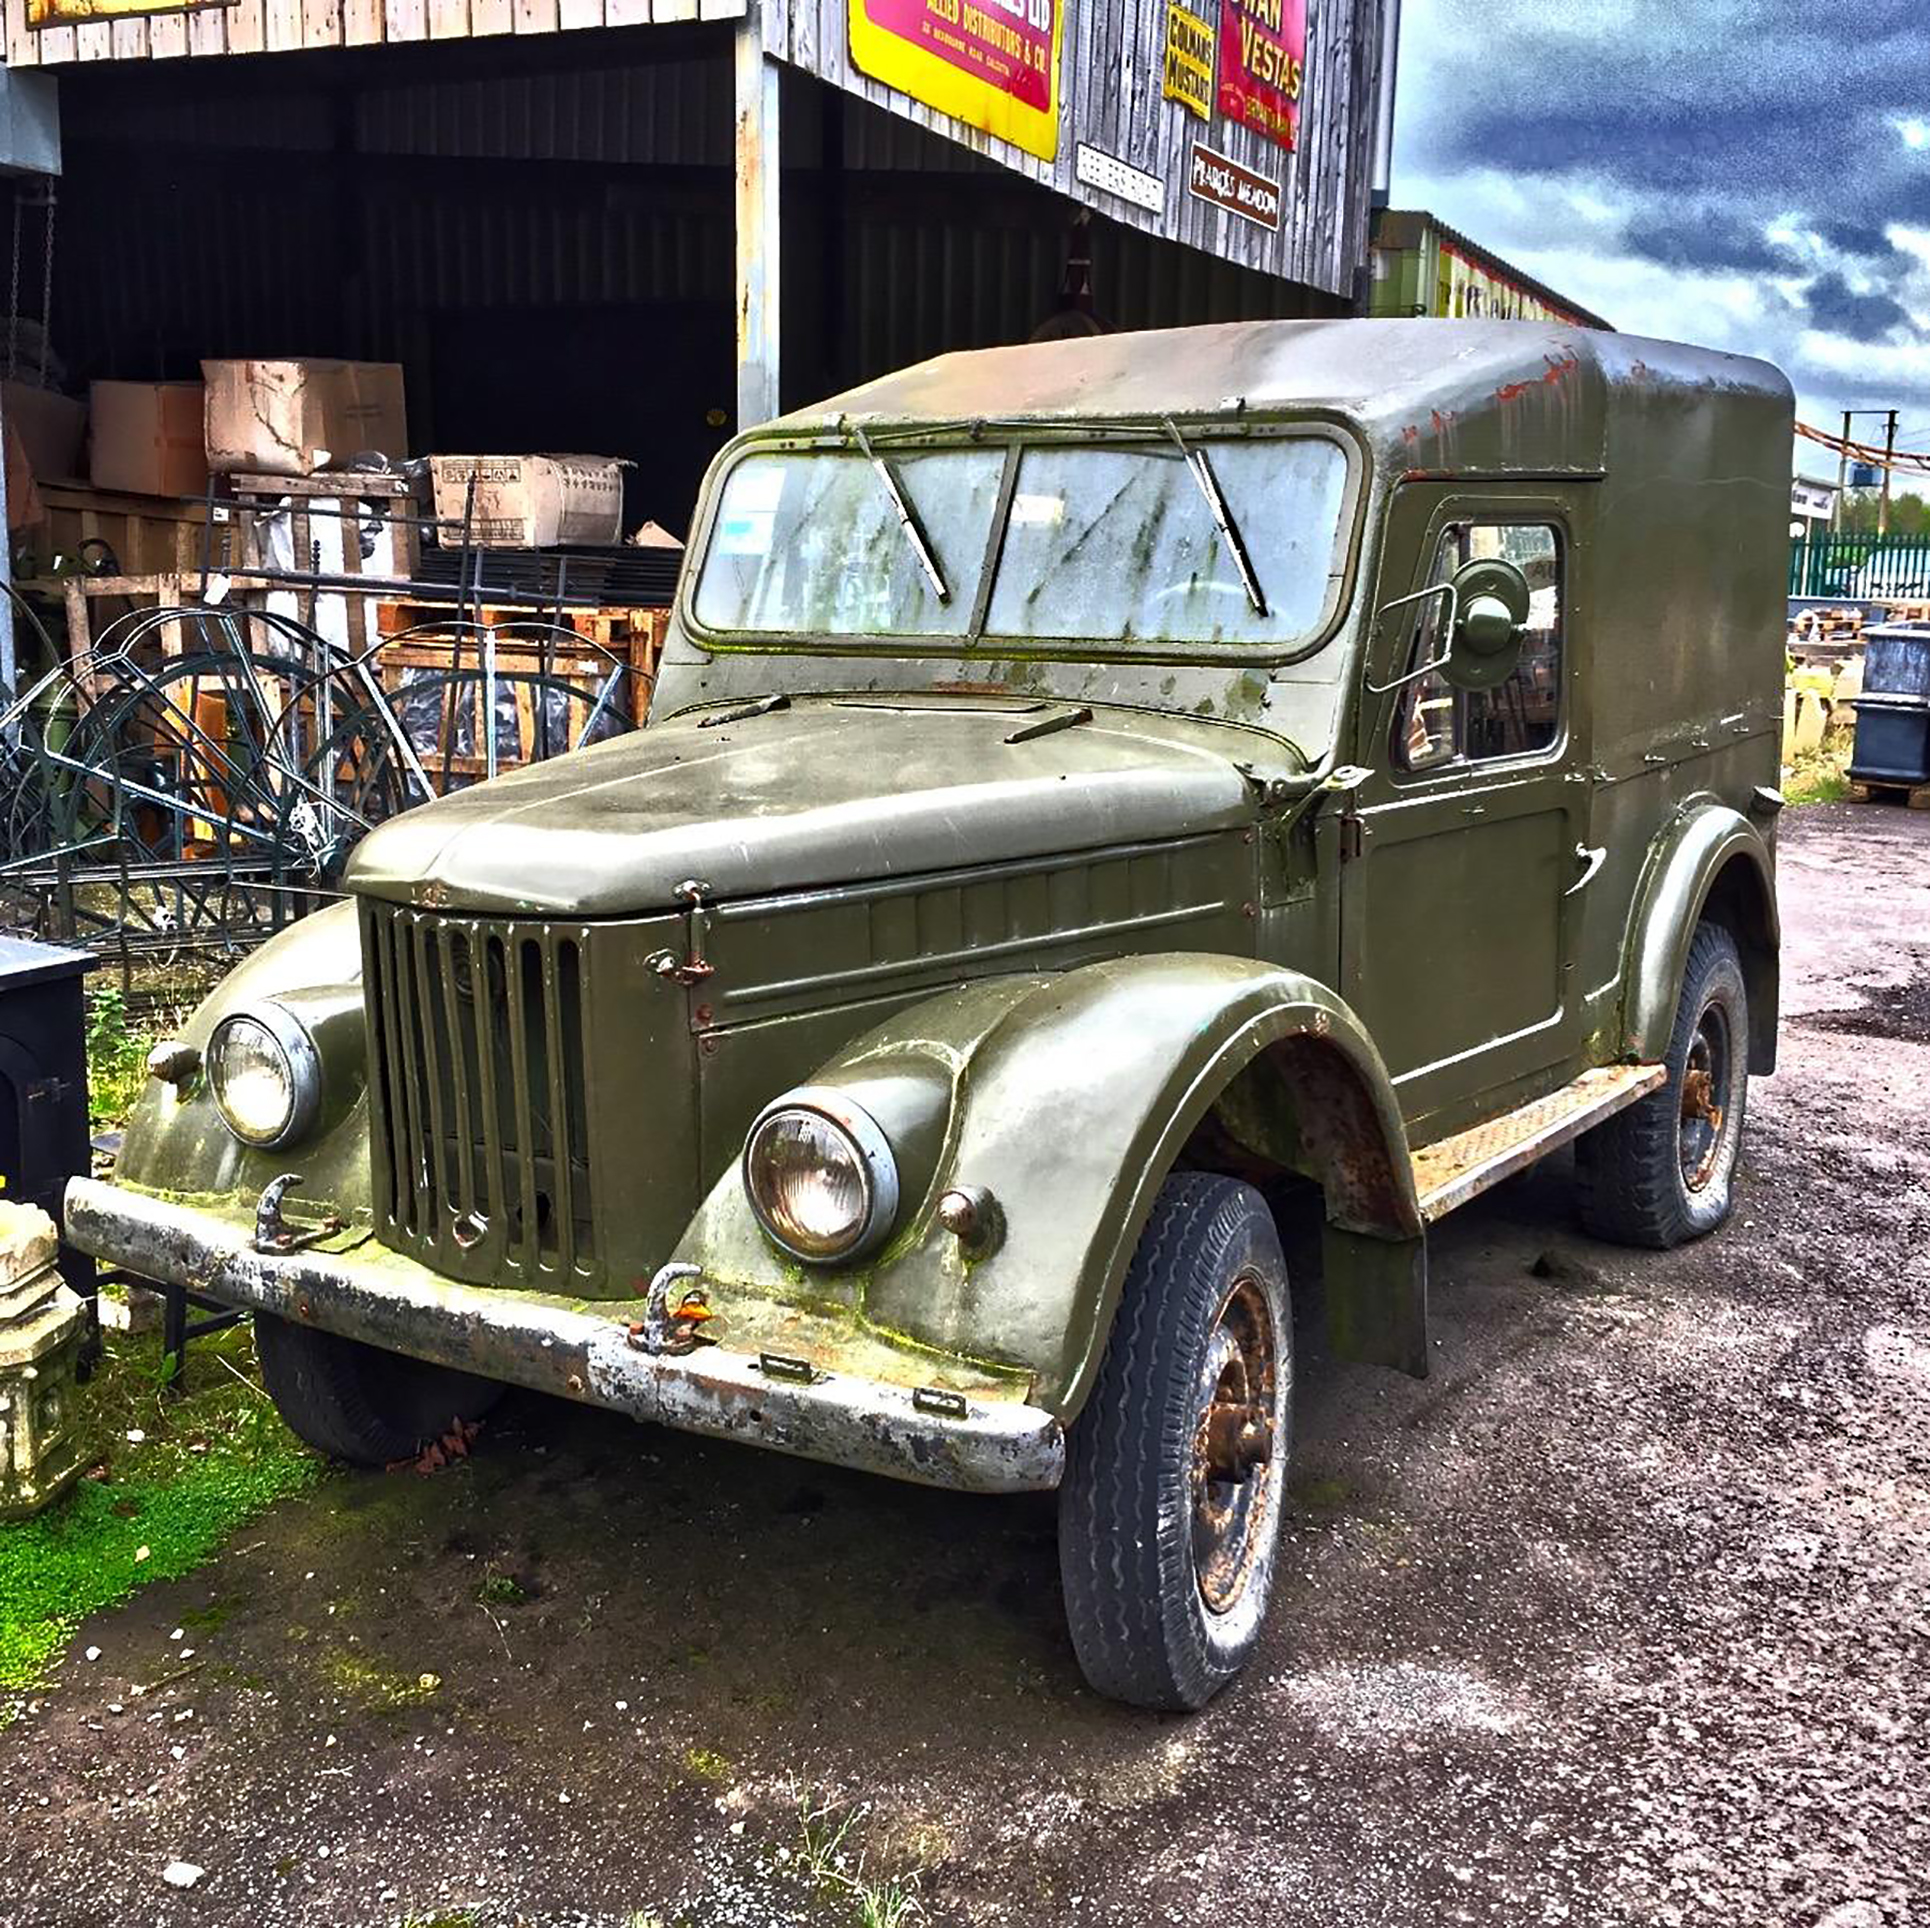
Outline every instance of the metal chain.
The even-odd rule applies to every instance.
[[[44,234],[41,321],[42,336],[40,366],[40,385],[46,388],[48,359],[51,352],[51,312],[57,195],[53,177],[48,177],[43,205],[43,230]]]
[[[17,185],[14,192],[11,249],[11,270],[8,315],[7,376],[11,380],[17,372],[17,336],[19,316],[21,276],[21,249],[24,208],[24,189]]]

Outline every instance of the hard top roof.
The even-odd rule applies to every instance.
[[[891,374],[787,416],[776,428],[820,427],[846,415],[877,424],[967,420],[1102,418],[1331,411],[1357,421],[1375,443],[1439,441],[1444,421],[1475,429],[1477,417],[1512,412],[1524,401],[1548,434],[1559,426],[1571,459],[1590,443],[1599,454],[1614,391],[1639,388],[1649,404],[1671,389],[1702,399],[1723,392],[1789,406],[1790,388],[1778,369],[1765,362],[1634,336],[1540,321],[1401,318],[1250,322],[1117,334],[948,354]]]

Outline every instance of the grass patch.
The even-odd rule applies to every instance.
[[[1798,758],[1787,770],[1782,786],[1786,802],[1792,806],[1843,801],[1849,794],[1851,786],[1847,773],[1849,743],[1826,743],[1822,748]]]
[[[121,1602],[146,1582],[183,1577],[207,1560],[235,1529],[276,1500],[313,1483],[323,1464],[290,1434],[256,1381],[252,1331],[246,1325],[194,1342],[190,1390],[178,1398],[167,1393],[159,1335],[109,1334],[100,1369],[77,1394],[84,1463],[95,1472],[35,1519],[0,1524],[0,1719],[9,1700],[45,1684],[53,1662],[86,1615]]]
[[[523,1585],[512,1576],[492,1570],[476,1588],[478,1604],[510,1606],[524,1603],[528,1597]]]
[[[918,1896],[921,1869],[915,1867],[896,1873],[875,1873],[867,1866],[868,1854],[853,1836],[870,1814],[869,1804],[856,1807],[829,1799],[815,1799],[808,1791],[799,1796],[797,1858],[801,1870],[817,1892],[842,1905],[841,1910],[856,1928],[906,1928],[925,1917]]]

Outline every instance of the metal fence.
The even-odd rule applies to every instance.
[[[1865,600],[1930,597],[1930,536],[1878,536],[1819,532],[1793,542],[1787,591],[1790,595]]]

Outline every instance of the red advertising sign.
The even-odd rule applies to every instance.
[[[1260,132],[1291,150],[1297,145],[1298,110],[1304,75],[1307,0],[1221,0],[1218,81],[1218,102],[1221,113]]]
[[[1057,151],[1059,42],[1062,18],[1061,0],[849,0],[851,58],[860,69],[954,117],[998,135],[1045,159]]]

